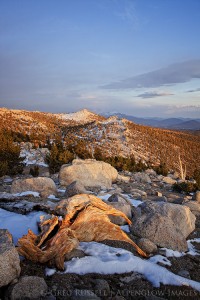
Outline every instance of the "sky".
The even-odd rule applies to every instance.
[[[25,0],[0,0],[0,106],[15,109],[33,110],[58,113],[64,113],[71,112],[86,108],[98,113],[109,112],[118,112],[141,117],[159,117],[166,118],[177,117],[200,118],[200,0],[194,0]]]

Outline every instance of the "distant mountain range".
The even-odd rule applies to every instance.
[[[119,117],[117,118],[125,119],[129,120],[137,124],[150,126],[160,128],[172,129],[183,130],[200,130],[200,119],[180,118],[169,118],[165,119],[161,118],[141,118],[130,115],[123,114],[119,113],[111,113],[109,112],[104,114],[105,117],[114,116],[112,115]]]

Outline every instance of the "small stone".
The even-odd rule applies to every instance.
[[[162,193],[158,191],[156,191],[156,196],[158,197],[162,197]]]
[[[107,281],[103,279],[96,279],[94,280],[95,288],[95,293],[96,295],[102,297],[100,296],[104,296],[105,297],[110,295],[110,287]]]
[[[120,278],[120,281],[124,283],[128,284],[136,280],[144,278],[144,276],[139,273],[135,272],[133,273],[129,276],[124,277]]]
[[[109,202],[113,202],[111,203],[115,202],[125,204],[129,203],[120,195],[115,193],[109,197],[107,201]]]
[[[148,254],[157,252],[157,248],[156,244],[153,243],[153,242],[146,238],[142,238],[138,241],[138,245],[144,252],[148,253]]]
[[[186,278],[191,279],[190,274],[187,270],[180,270],[178,273],[178,275],[183,277]]]

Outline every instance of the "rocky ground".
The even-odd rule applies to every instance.
[[[180,276],[200,282],[200,255],[193,255],[185,249],[187,245],[186,240],[196,239],[200,238],[200,203],[198,193],[189,195],[172,192],[172,184],[178,180],[177,174],[170,174],[166,177],[157,174],[152,170],[148,170],[142,173],[129,173],[117,174],[113,171],[106,171],[111,177],[99,175],[97,169],[91,178],[87,177],[88,187],[81,178],[80,170],[76,171],[80,177],[74,178],[71,170],[67,169],[67,175],[62,175],[55,174],[50,178],[46,167],[40,165],[40,176],[44,176],[42,190],[39,184],[33,185],[22,180],[32,179],[26,169],[24,174],[13,179],[7,176],[0,179],[0,209],[26,215],[34,211],[41,211],[52,214],[59,214],[57,208],[60,201],[76,194],[85,193],[91,193],[102,199],[114,207],[119,209],[132,218],[133,224],[128,235],[146,251],[152,256],[157,254],[166,256],[164,248],[176,247],[173,249],[187,254],[180,257],[167,257],[172,266],[157,262],[162,266]],[[193,299],[200,299],[200,292],[188,286],[175,286],[161,283],[159,288],[154,287],[144,276],[136,272],[106,275],[93,273],[84,275],[56,273],[51,276],[45,276],[45,266],[23,258],[20,262],[21,271],[19,281],[11,279],[10,284],[0,285],[0,299],[20,299],[20,291],[23,287],[25,294],[29,295],[29,299],[83,299]],[[114,241],[103,241],[110,246],[125,249],[137,255],[132,246],[124,242]],[[196,252],[200,251],[200,242],[193,242]],[[112,221],[119,225],[125,225],[120,218]],[[40,294],[36,293],[33,286],[40,286]],[[75,185],[70,185],[69,176],[76,181]],[[153,235],[151,227],[155,226],[159,228]],[[16,179],[20,179],[22,182],[15,184]],[[93,182],[93,178],[97,178],[97,182]],[[81,167],[76,162],[76,168]],[[146,221],[147,227],[142,226]],[[1,265],[1,251],[0,253],[0,267]],[[177,245],[173,244],[174,238]]]

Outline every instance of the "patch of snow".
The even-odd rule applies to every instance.
[[[144,203],[142,201],[133,199],[128,200],[131,202],[132,206],[136,207],[140,205],[142,203]]]
[[[187,242],[188,247],[188,251],[187,252],[183,252],[175,251],[171,249],[165,248],[161,248],[161,250],[165,250],[165,255],[168,257],[180,257],[184,256],[188,254],[195,256],[196,255],[200,255],[200,251],[195,249],[195,246],[191,243],[193,242],[200,243],[200,238],[197,238],[189,240]]]
[[[171,249],[165,248],[161,248],[161,250],[165,250],[165,255],[168,257],[181,257],[185,255],[185,253],[183,252],[175,251]]]
[[[48,164],[41,162],[36,164],[39,166],[48,167]]]
[[[130,230],[129,225],[124,225],[119,227],[124,231],[128,233],[130,233]]]
[[[193,246],[192,242],[200,243],[200,238],[196,238],[194,239],[189,240],[187,241],[189,252],[188,250],[187,254],[193,255],[191,256],[200,255],[200,251],[196,250],[194,244]]]
[[[161,263],[165,265],[171,266],[171,262],[164,256],[160,255],[156,255],[152,257],[148,260],[153,263],[154,263],[158,264],[156,263]]]
[[[13,181],[13,179],[11,178],[7,178],[2,181],[5,183],[9,183]]]
[[[27,160],[26,163],[26,165],[35,165],[37,161],[35,160],[31,161]]]
[[[12,212],[10,212],[0,208],[0,228],[3,229],[8,229],[11,234],[12,234],[13,238],[15,244],[17,244],[17,240],[23,236],[24,235],[28,233],[28,229],[31,229],[35,234],[39,234],[38,229],[37,222],[39,222],[42,215],[47,215],[46,213],[39,211],[41,212],[32,212],[26,215],[23,215]]]
[[[54,196],[56,195],[50,195],[49,194],[48,199],[57,200],[61,200],[58,198]]]
[[[106,194],[104,195],[98,195],[96,196],[104,201],[107,201],[108,199],[111,195],[112,194]]]
[[[129,195],[127,194],[123,194],[123,195],[128,201],[132,206],[136,207],[140,205],[140,204],[144,202],[141,202],[143,201],[137,200],[133,198]]]
[[[198,282],[176,275],[165,268],[158,265],[152,261],[143,259],[135,256],[127,250],[110,247],[106,245],[94,242],[81,242],[78,248],[82,250],[88,255],[82,258],[73,258],[71,261],[65,262],[65,269],[64,273],[74,273],[82,275],[89,273],[112,274],[120,274],[130,272],[137,272],[143,275],[147,280],[151,282],[154,287],[160,287],[161,283],[165,285],[173,285],[182,286],[180,285],[190,286],[196,290],[200,291],[200,282]],[[50,274],[49,268],[46,273]]]
[[[45,276],[51,276],[55,274],[56,273],[56,269],[50,268],[45,268]]]
[[[40,197],[40,194],[38,192],[32,191],[24,191],[26,192],[18,193],[14,194],[14,196],[20,197],[24,196],[28,196],[31,195],[35,197]]]
[[[61,114],[59,115],[61,119],[68,120],[73,120],[79,122],[84,122],[82,121],[86,122],[90,120],[94,120],[96,115],[95,114],[91,112],[86,109],[85,109],[78,111],[79,112],[65,114]]]
[[[58,189],[56,190],[60,193],[65,193],[65,189]]]

